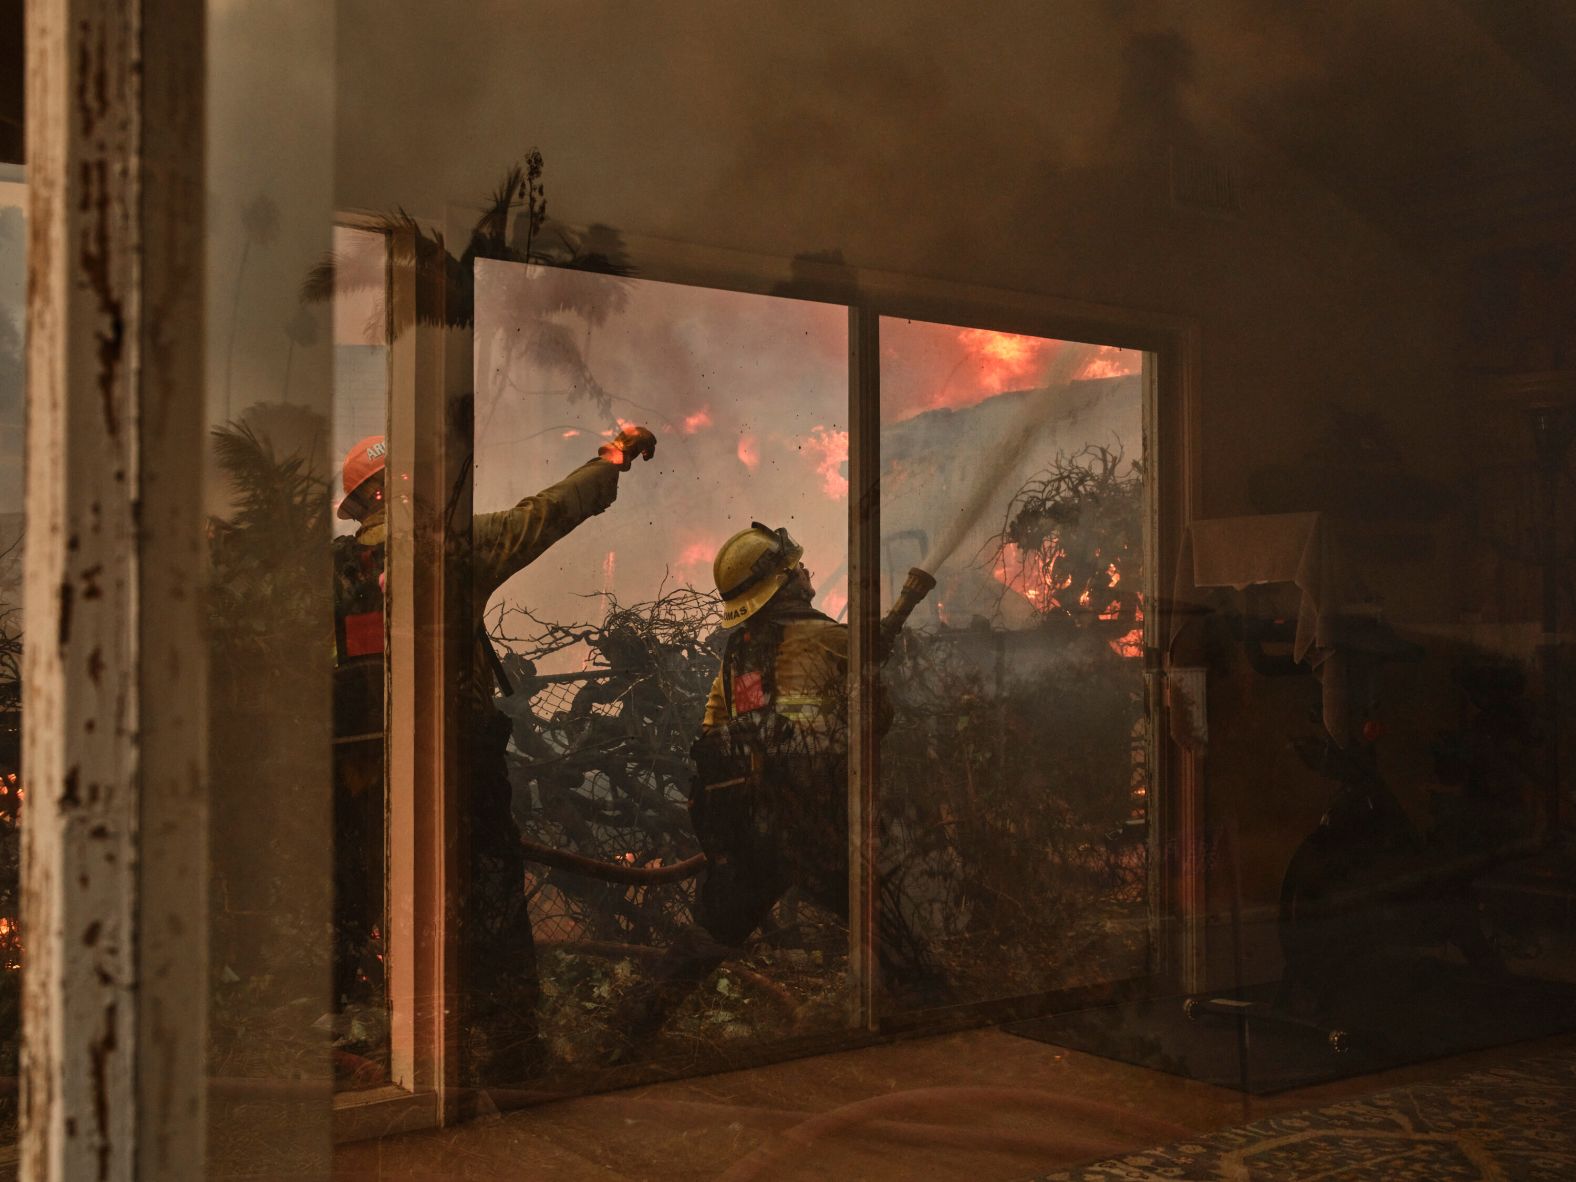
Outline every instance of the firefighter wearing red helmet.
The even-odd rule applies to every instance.
[[[525,863],[512,813],[506,754],[512,724],[493,705],[493,654],[485,634],[477,627],[467,722],[468,796],[464,810],[469,831],[466,890],[458,913],[468,1044],[480,1049],[463,1066],[469,1084],[494,1084],[521,1081],[533,1073],[542,1055],[536,1015],[539,992],[535,950],[523,888]],[[342,674],[358,667],[376,670],[376,691],[336,695],[336,734],[382,730],[382,579],[386,536],[386,442],[380,435],[360,440],[345,456],[338,517],[358,523],[354,538],[336,542],[336,619]],[[481,620],[489,599],[500,586],[587,519],[606,510],[616,498],[620,472],[628,471],[636,458],[652,459],[657,439],[647,428],[630,426],[599,448],[598,455],[557,483],[502,511],[475,515],[472,522],[473,618]],[[336,916],[341,932],[377,913],[351,889],[345,906],[362,908],[366,916]],[[341,709],[341,695],[362,703],[362,710]],[[337,977],[352,979],[353,968],[335,965]],[[365,708],[376,697],[375,716]]]

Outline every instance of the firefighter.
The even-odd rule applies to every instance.
[[[748,941],[790,886],[819,906],[847,919],[849,878],[847,815],[847,628],[811,606],[816,591],[801,548],[786,531],[755,523],[722,544],[713,568],[728,635],[721,665],[709,694],[700,736],[692,750],[696,766],[689,808],[694,831],[709,861],[694,908],[699,930],[684,933],[661,959],[650,982],[631,995],[613,1026],[623,1043],[612,1058],[615,1063],[631,1058],[680,1002]],[[893,993],[918,1004],[943,1003],[951,993],[928,951],[906,922],[884,878],[877,940],[884,980]]]
[[[465,733],[469,775],[462,812],[467,824],[466,882],[457,909],[466,1032],[465,1076],[470,1084],[518,1083],[533,1074],[543,1054],[535,1014],[540,993],[534,945],[524,892],[525,860],[511,809],[512,791],[507,772],[506,751],[511,728],[509,720],[493,706],[493,655],[484,632],[477,628]],[[627,427],[566,478],[503,511],[476,515],[472,522],[473,616],[479,621],[493,592],[586,519],[604,511],[616,498],[619,474],[628,471],[637,456],[649,461],[657,448],[654,434],[643,427]],[[345,662],[375,652],[381,677],[383,549],[387,534],[385,495],[386,443],[380,435],[356,443],[345,459],[339,517],[358,523],[354,542],[335,549],[344,610],[337,627]],[[375,596],[367,589],[374,581],[380,592]],[[381,730],[381,683],[377,724]]]

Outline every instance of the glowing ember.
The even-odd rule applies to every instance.
[[[992,575],[1010,590],[1022,596],[1040,611],[1051,611],[1064,607],[1058,595],[1069,587],[1071,579],[1056,568],[1060,560],[1066,557],[1065,551],[1053,543],[1042,549],[1024,550],[1015,543],[1007,543],[998,557]]]
[[[685,435],[692,435],[701,430],[712,425],[713,421],[708,407],[704,407],[685,417],[682,428]]]
[[[737,458],[749,469],[753,471],[757,468],[760,462],[760,457],[757,442],[754,436],[746,434],[741,436],[737,448]]]
[[[582,433],[577,429],[570,428],[562,433],[562,438],[568,439],[579,436]]]
[[[847,497],[848,491],[848,481],[842,470],[848,459],[849,438],[847,430],[830,430],[821,425],[816,425],[801,446],[817,456],[816,471],[821,476],[823,490],[828,498],[839,501]]]
[[[1124,658],[1135,659],[1142,657],[1143,653],[1143,629],[1139,627],[1131,630],[1122,636],[1108,642],[1113,652]]]

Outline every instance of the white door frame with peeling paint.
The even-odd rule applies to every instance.
[[[31,637],[24,663],[24,758],[31,798],[24,829],[24,1005],[22,1174],[35,1182],[202,1177],[204,1159],[206,960],[205,656],[199,607],[204,556],[201,525],[203,398],[202,310],[204,199],[202,114],[204,6],[199,0],[32,0],[27,7],[27,141],[29,148],[29,295],[25,611]]]

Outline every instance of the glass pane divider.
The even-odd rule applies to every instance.
[[[877,1024],[876,1000],[879,978],[876,950],[879,896],[877,891],[879,747],[876,718],[880,670],[878,655],[880,576],[880,388],[879,313],[865,307],[849,306],[849,554],[849,689],[848,830],[849,852],[849,1021],[853,1028],[874,1029]]]

